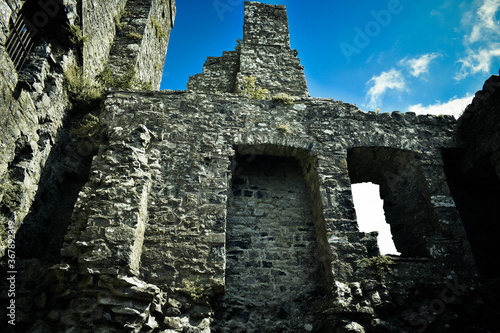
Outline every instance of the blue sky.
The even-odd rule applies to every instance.
[[[314,97],[327,97],[355,104],[364,111],[379,109],[383,112],[396,110],[438,114],[458,114],[471,100],[474,94],[491,74],[498,74],[500,63],[500,0],[449,1],[423,0],[383,0],[377,1],[357,0],[354,7],[353,2],[325,0],[307,2],[295,0],[260,1],[266,3],[287,5],[292,48],[298,49],[301,62],[304,67],[310,95]],[[234,49],[237,39],[242,37],[243,17],[243,0],[178,0],[175,26],[172,30],[161,89],[185,89],[189,75],[200,73],[207,56],[220,56],[223,51]]]

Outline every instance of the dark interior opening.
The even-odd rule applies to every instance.
[[[500,233],[500,180],[494,168],[490,162],[490,156],[485,156],[477,161],[473,166],[465,170],[462,166],[464,149],[443,149],[442,151],[447,182],[464,226],[479,272],[483,278],[500,278],[500,267],[497,262],[500,255],[500,244],[496,238]]]
[[[40,38],[44,38],[48,40],[57,40],[64,45],[68,45],[69,42],[68,31],[64,28],[68,22],[62,1],[49,1],[28,0],[24,4],[20,11],[12,15],[10,26],[10,33],[5,44],[6,50],[18,71],[21,70],[32,49]]]
[[[45,167],[42,173],[35,198],[28,214],[25,218],[16,235],[17,246],[16,253],[22,259],[34,258],[54,263],[60,262],[60,251],[64,242],[64,237],[71,222],[71,218],[76,201],[82,188],[88,180],[93,157],[97,154],[99,145],[105,138],[104,133],[93,137],[76,140],[69,129],[64,128],[59,131],[57,142],[52,149]],[[17,165],[12,169],[20,169]]]

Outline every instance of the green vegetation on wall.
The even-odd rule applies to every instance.
[[[285,123],[278,123],[276,126],[277,129],[280,134],[286,137],[287,136],[291,133],[291,128],[289,124]]]
[[[183,286],[181,290],[188,295],[196,302],[201,301],[204,297],[204,288],[200,281],[198,276],[196,280],[192,280],[186,279],[182,280],[182,284]]]
[[[157,37],[160,42],[167,36],[166,32],[164,31],[159,21],[152,17],[151,20],[152,25],[155,30],[156,34]]]
[[[138,40],[143,38],[143,35],[136,33],[135,33],[132,32],[127,34],[127,37],[134,40]]]
[[[72,130],[72,133],[78,137],[78,138],[82,139],[94,136],[99,133],[99,132],[101,126],[100,119],[92,114],[87,114],[84,118],[81,124],[78,128]]]
[[[256,81],[257,81],[256,77],[250,76],[244,76],[242,84],[241,91],[240,93],[244,96],[254,99],[264,100],[268,98],[269,90],[256,85]]]
[[[119,31],[122,30],[125,25],[125,23],[121,22],[122,18],[128,15],[128,12],[123,8],[114,18],[114,22],[117,30]]]
[[[74,25],[73,24],[68,26],[67,30],[70,32],[71,36],[71,41],[75,44],[81,47],[82,46],[87,42],[88,42],[88,37],[84,35],[82,30],[80,26]]]
[[[110,88],[123,89],[123,90],[130,89],[134,87],[141,89],[148,90],[152,89],[152,82],[144,82],[140,80],[136,77],[137,71],[134,65],[130,64],[130,63],[126,65],[124,73],[121,75],[114,75],[109,66],[105,64],[104,68],[97,78],[101,82],[103,86]]]
[[[388,274],[394,274],[390,266],[394,264],[394,261],[388,256],[384,255],[380,255],[375,257],[369,258],[365,258],[357,261],[360,267],[368,269],[381,283],[385,282],[385,276]]]
[[[102,97],[103,93],[103,88],[99,82],[90,78],[81,67],[75,64],[69,64],[64,73],[65,82],[69,96],[73,101],[84,106],[91,104]]]
[[[294,103],[294,98],[291,96],[285,93],[279,93],[275,95],[272,98],[273,101],[287,105],[293,105]]]

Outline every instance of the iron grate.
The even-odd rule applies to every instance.
[[[22,67],[27,58],[29,53],[32,49],[35,42],[36,33],[32,30],[25,20],[25,11],[21,10],[13,22],[11,22],[11,32],[7,39],[6,45],[6,49],[18,72]]]

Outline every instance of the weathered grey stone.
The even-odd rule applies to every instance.
[[[364,333],[365,331],[363,327],[359,323],[355,322],[351,322],[341,327],[336,330],[337,333]]]
[[[377,305],[381,303],[382,301],[380,296],[378,292],[376,291],[370,291],[369,293],[368,291],[368,296],[371,301],[373,305]]]
[[[175,330],[182,329],[183,329],[184,325],[184,324],[183,320],[179,317],[165,317],[164,320],[164,324],[168,326],[167,327]]]

